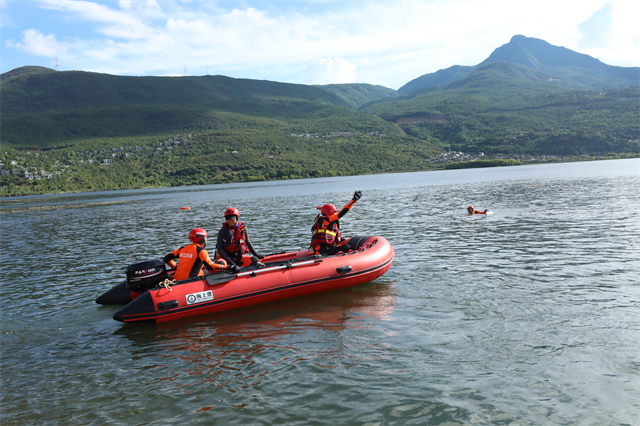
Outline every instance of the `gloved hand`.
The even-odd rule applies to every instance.
[[[354,195],[353,196],[353,201],[357,201],[361,198],[362,194],[362,191],[355,191]]]
[[[236,274],[240,272],[241,270],[241,268],[239,266],[235,265],[231,266],[230,265],[229,269],[231,272]]]

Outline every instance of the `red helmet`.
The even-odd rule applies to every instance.
[[[205,229],[201,228],[194,228],[196,229],[192,229],[189,233],[189,238],[192,242],[200,244],[200,243],[204,242],[204,240],[208,235],[207,231]]]
[[[334,214],[337,210],[335,206],[331,204],[326,204],[320,207],[317,207],[317,209],[321,210],[321,212],[323,215],[330,216]]]
[[[231,207],[227,209],[224,214],[225,218],[229,216],[235,216],[239,219],[240,214],[239,213],[238,209],[234,207]]]
[[[471,205],[467,207],[467,211],[471,213],[472,212],[475,210],[473,206],[472,207]]]

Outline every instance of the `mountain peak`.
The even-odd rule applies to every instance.
[[[585,54],[579,53],[566,48],[553,45],[541,39],[532,38],[521,35],[514,35],[508,43],[494,50],[489,57],[478,65],[483,65],[492,62],[507,62],[516,63],[530,67],[536,70],[546,71],[550,71],[549,68],[568,67],[579,67],[593,69],[602,69],[608,66],[597,59]]]
[[[1,74],[0,79],[4,82],[12,78],[27,75],[53,73],[57,72],[54,70],[49,68],[38,66],[23,66]]]
[[[454,66],[421,76],[409,82],[398,90],[399,94],[406,95],[423,89],[441,87],[465,77],[479,67],[492,63],[501,62],[523,65],[537,71],[547,73],[561,79],[563,87],[569,87],[586,89],[597,88],[612,88],[623,87],[640,84],[640,69],[636,67],[619,67],[607,65],[599,60],[588,55],[579,53],[563,47],[553,45],[543,40],[518,34],[513,36],[509,42],[495,49],[487,59],[475,66]]]

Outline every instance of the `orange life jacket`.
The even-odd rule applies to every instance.
[[[215,271],[225,269],[225,266],[214,263],[210,258],[207,251],[201,246],[196,243],[191,244],[173,251],[170,255],[164,258],[166,259],[172,256],[177,257],[179,260],[177,268],[173,278],[176,280],[182,280],[191,277],[200,276],[204,275],[201,267],[206,263],[209,268]]]

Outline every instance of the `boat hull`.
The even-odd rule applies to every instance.
[[[224,311],[264,303],[359,285],[379,278],[390,268],[395,256],[393,248],[385,238],[377,236],[359,237],[357,248],[346,254],[331,256],[313,256],[312,252],[304,251],[284,254],[268,259],[267,267],[244,272],[236,276],[228,273],[216,273],[201,279],[194,279],[178,283],[168,288],[155,288],[143,293],[113,315],[114,319],[125,322],[150,322],[157,323],[216,312]]]

